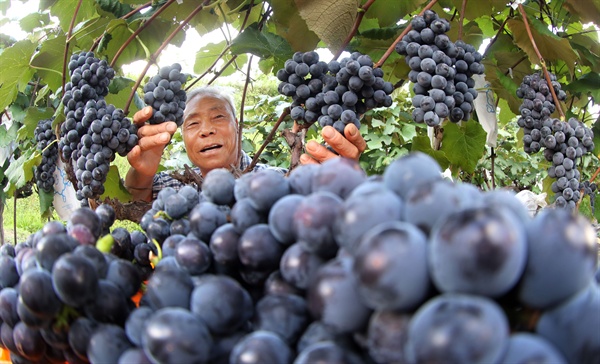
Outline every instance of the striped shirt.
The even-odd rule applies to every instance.
[[[171,176],[171,172],[159,172],[154,177],[152,191],[152,196],[153,200],[157,198],[158,192],[167,187],[171,187],[178,190],[184,186],[185,184],[179,180]],[[288,169],[277,167],[273,167],[266,164],[257,163],[253,169],[253,172],[265,169],[273,169],[283,174],[287,173]],[[239,167],[241,171],[245,170],[251,163],[252,159],[243,151],[242,152]],[[195,167],[190,169],[201,177],[201,172],[199,167]]]

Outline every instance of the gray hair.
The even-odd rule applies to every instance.
[[[187,93],[187,98],[186,105],[194,99],[198,98],[211,97],[222,100],[228,104],[235,119],[237,117],[235,104],[231,93],[226,89],[222,87],[208,85],[196,88],[192,90]]]

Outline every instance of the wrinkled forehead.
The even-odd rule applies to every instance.
[[[214,110],[220,110],[228,113],[235,119],[234,111],[232,107],[226,99],[218,97],[211,95],[200,95],[195,96],[187,101],[186,106],[184,110],[184,120],[190,116],[198,114],[202,112],[206,112]]]

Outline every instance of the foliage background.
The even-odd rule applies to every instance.
[[[139,95],[148,74],[126,72],[124,66],[136,61],[164,66],[161,50],[166,44],[182,46],[187,30],[194,28],[201,36],[220,28],[225,40],[197,47],[194,68],[185,70],[192,77],[187,86],[216,83],[234,88],[244,122],[244,149],[251,154],[259,149],[289,101],[278,94],[274,74],[295,51],[327,49],[333,54],[357,51],[370,55],[383,69],[387,79],[395,85],[394,102],[391,108],[373,110],[364,115],[362,131],[369,147],[361,157],[361,164],[369,174],[380,174],[391,161],[411,151],[420,150],[431,155],[457,179],[471,182],[484,189],[506,187],[515,190],[530,189],[537,193],[548,192],[547,162],[540,156],[523,153],[520,133],[515,121],[520,101],[514,94],[523,76],[539,69],[541,64],[524,27],[523,17],[515,3],[502,0],[409,0],[209,0],[203,1],[147,0],[41,0],[39,8],[20,21],[20,27],[29,34],[26,39],[18,40],[0,34],[0,110],[2,117],[0,128],[0,200],[3,207],[8,198],[13,198],[32,181],[34,167],[40,162],[40,154],[34,149],[33,132],[40,119],[55,116],[55,126],[65,120],[60,103],[63,84],[69,79],[65,72],[65,61],[71,53],[91,50],[114,65],[118,75],[111,84],[107,101],[128,111],[130,116],[143,105]],[[441,148],[434,150],[427,135],[427,128],[411,122],[410,86],[406,80],[408,68],[403,58],[394,52],[385,57],[412,17],[434,2],[432,9],[451,22],[450,38],[455,41],[460,38],[480,49],[484,55],[485,75],[496,98],[499,133],[497,146],[493,148],[485,144],[485,133],[476,120],[461,124],[444,124]],[[588,179],[599,166],[600,126],[597,102],[600,97],[600,49],[597,27],[600,23],[600,0],[538,0],[522,1],[535,41],[550,71],[556,74],[568,96],[562,107],[568,117],[576,116],[595,131],[596,151],[579,162],[583,180]],[[260,155],[261,162],[282,166],[289,166],[289,148],[279,132]],[[187,162],[180,137],[175,136],[162,163],[163,170],[177,169]],[[127,201],[128,197],[118,185],[118,177],[107,181],[105,196]],[[52,218],[51,197],[41,193],[39,200],[42,219]],[[0,15],[10,7],[21,0],[0,0]],[[306,139],[319,139],[318,130],[314,126],[307,131]],[[285,120],[280,129],[290,129],[293,121]],[[591,216],[584,203],[583,212]],[[121,176],[127,166],[119,167]]]

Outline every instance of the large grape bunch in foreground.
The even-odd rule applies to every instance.
[[[593,133],[587,126],[575,118],[564,121],[552,117],[556,107],[551,88],[559,101],[564,101],[566,96],[554,74],[549,73],[550,85],[540,71],[539,72],[524,77],[522,82],[516,93],[518,97],[524,99],[519,109],[520,113],[517,123],[522,129],[524,134],[523,139],[524,151],[529,154],[538,152],[543,149],[543,154],[546,160],[552,163],[548,170],[548,176],[556,179],[551,186],[556,206],[574,211],[581,196],[581,191],[585,187],[580,184],[581,178],[580,172],[577,168],[577,163],[583,155],[592,152],[594,148]]]
[[[360,118],[365,112],[374,108],[384,106],[388,107],[392,105],[392,99],[390,95],[393,90],[393,85],[383,79],[383,71],[379,68],[373,68],[374,64],[370,56],[355,52],[339,61],[333,60],[328,63],[319,60],[318,52],[296,52],[293,57],[285,62],[285,66],[277,72],[277,77],[280,81],[278,88],[279,93],[292,98],[290,116],[299,124],[307,127],[318,121],[321,127],[332,126],[343,135],[344,127],[351,123],[360,128]]]
[[[96,58],[92,52],[84,52],[79,54],[72,54],[69,64],[70,80],[65,86],[65,92],[62,101],[66,118],[65,123],[61,124],[59,148],[63,159],[72,163],[77,181],[76,197],[82,201],[82,205],[87,205],[87,199],[96,198],[104,193],[104,186],[110,165],[116,154],[124,156],[137,144],[137,127],[125,115],[123,111],[105,102],[104,98],[108,93],[108,87],[115,71],[103,60]]]
[[[14,362],[48,361],[136,363],[434,363],[598,363],[600,359],[600,295],[596,232],[585,218],[561,209],[544,209],[533,218],[510,191],[481,192],[475,186],[442,179],[440,166],[426,154],[416,153],[396,159],[381,176],[367,177],[356,162],[342,158],[296,168],[286,177],[270,169],[248,174],[236,180],[228,170],[214,170],[207,174],[200,194],[192,188],[164,189],[141,222],[144,232],[113,228],[114,212],[106,206],[76,210],[66,225],[53,221],[14,248],[5,244],[0,250],[0,295],[1,341]],[[136,294],[143,280],[146,288]]]
[[[479,75],[484,73],[484,67],[482,63],[482,55],[472,46],[462,41],[452,42],[445,33],[450,30],[450,23],[445,19],[439,17],[433,10],[426,10],[423,15],[414,17],[411,22],[412,29],[397,43],[395,49],[397,53],[404,56],[411,70],[408,75],[409,80],[413,83],[414,96],[412,102],[415,108],[412,115],[415,122],[424,123],[430,126],[437,126],[446,118],[453,122],[466,121],[470,119],[473,111],[473,102],[477,95],[473,75]]]

